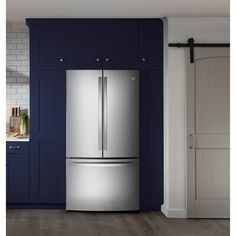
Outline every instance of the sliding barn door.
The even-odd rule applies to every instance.
[[[230,100],[229,52],[229,48],[195,48],[195,59],[194,63],[188,63],[187,90],[187,140],[188,144],[187,159],[187,207],[188,217],[209,218],[229,218],[229,174],[230,169],[229,160],[229,98]]]

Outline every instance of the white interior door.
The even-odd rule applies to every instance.
[[[230,96],[229,59],[229,48],[195,48],[195,62],[188,65],[187,90],[187,138],[188,142],[187,169],[188,178],[187,179],[187,209],[188,217],[211,218],[229,218],[229,173],[230,169],[229,162],[229,100]]]

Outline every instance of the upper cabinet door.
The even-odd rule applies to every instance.
[[[134,69],[138,68],[138,25],[134,23],[109,23],[104,25],[103,32],[103,69]]]
[[[62,25],[45,25],[43,26],[34,26],[30,28],[30,62],[31,70],[56,70],[65,69],[65,27]]]
[[[140,24],[139,29],[140,50],[140,54],[139,63],[141,69],[162,69],[163,65],[163,22],[159,21],[154,23],[148,23],[150,22]]]
[[[101,45],[102,47],[101,38],[102,33],[101,31],[101,27],[95,23],[91,24],[89,23],[79,23],[81,24],[72,25],[68,26],[67,31],[67,69],[97,69],[101,68],[101,64],[102,60],[101,56]]]

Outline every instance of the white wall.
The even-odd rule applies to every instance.
[[[166,65],[165,64],[164,83],[164,139],[164,203],[162,206],[162,212],[168,217],[186,217],[186,149],[186,138],[185,136],[186,130],[186,61],[189,60],[189,50],[186,48],[167,48],[167,42],[171,43],[176,42],[186,43],[188,38],[193,37],[196,43],[228,43],[230,37],[229,18],[169,18],[164,21],[166,41],[166,47],[164,52]]]

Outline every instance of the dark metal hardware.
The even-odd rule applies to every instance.
[[[188,41],[188,43],[169,43],[168,47],[179,47],[177,48],[184,47],[189,47],[190,49],[190,63],[194,63],[194,47],[217,47],[215,48],[220,47],[230,47],[230,44],[228,43],[194,43],[194,39],[193,38],[189,38]]]

